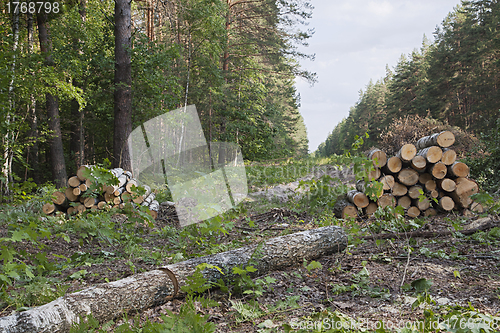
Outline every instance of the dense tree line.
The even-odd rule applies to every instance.
[[[2,184],[6,185],[14,181],[32,178],[38,183],[50,180],[59,184],[80,165],[103,163],[126,166],[126,148],[123,144],[130,131],[145,121],[165,112],[189,104],[196,105],[207,141],[235,141],[241,146],[245,158],[255,160],[307,154],[308,145],[305,126],[298,110],[300,100],[294,85],[294,77],[301,76],[314,81],[314,75],[299,68],[297,59],[308,56],[297,51],[298,45],[305,44],[312,32],[298,29],[311,15],[312,6],[304,0],[114,0],[46,0],[41,9],[30,10],[30,0],[16,12],[9,2],[0,4],[0,80],[1,146]]]
[[[371,135],[365,146],[375,145],[379,142],[381,133],[396,119],[410,115],[431,118],[479,135],[492,129],[498,132],[498,126],[496,122],[500,115],[500,29],[498,25],[500,21],[500,2],[496,0],[478,0],[474,1],[464,1],[449,14],[435,32],[435,40],[431,44],[425,37],[421,49],[413,51],[409,56],[402,56],[393,71],[387,68],[385,77],[374,83],[370,82],[361,94],[357,103],[351,109],[348,117],[337,125],[327,139],[319,147],[317,153],[322,156],[341,153],[350,148],[355,136],[367,132]]]

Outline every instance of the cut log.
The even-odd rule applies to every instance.
[[[42,206],[42,210],[45,214],[49,215],[55,212],[56,211],[56,207],[55,204],[51,203],[46,203]]]
[[[113,194],[104,193],[104,200],[107,202],[113,202],[113,201],[115,197],[115,195]]]
[[[440,209],[444,210],[445,211],[451,211],[455,207],[455,203],[453,199],[451,197],[447,196],[443,196],[443,197],[439,199],[439,203],[438,204]]]
[[[429,196],[432,198],[438,198],[439,196],[439,191],[436,189],[426,192],[428,193],[428,197]]]
[[[404,162],[410,162],[415,156],[417,152],[417,151],[416,147],[412,144],[404,144],[396,154],[396,156],[402,160]]]
[[[87,179],[83,174],[86,169],[92,169],[92,166],[86,165],[81,165],[77,170],[76,176],[77,176],[80,181],[85,181]]]
[[[386,153],[378,149],[372,149],[368,154],[368,158],[372,160],[375,168],[379,168],[383,167],[386,163],[387,162],[387,158]]]
[[[72,187],[67,187],[65,190],[65,195],[68,199],[70,201],[74,202],[78,201],[79,198],[78,195],[74,195]]]
[[[404,209],[408,209],[411,205],[411,198],[408,196],[403,196],[398,199],[397,205],[403,207]]]
[[[383,184],[383,190],[387,191],[391,190],[394,186],[395,182],[394,177],[391,175],[387,175],[382,177],[378,180]]]
[[[443,156],[442,154],[441,162],[448,166],[448,165],[452,165],[456,160],[457,155],[456,154],[455,150],[445,148],[447,149],[443,149]]]
[[[105,201],[101,201],[99,202],[98,202],[97,206],[100,210],[105,208],[107,204]]]
[[[117,196],[119,197],[114,197],[112,200],[113,205],[118,205],[122,203],[122,201],[121,196]]]
[[[363,193],[359,191],[355,190],[352,190],[347,193],[347,199],[357,207],[360,208],[364,208],[368,206],[370,202],[369,201],[368,197]],[[155,210],[151,208],[152,203],[149,207],[153,210]]]
[[[422,156],[430,163],[432,164],[440,161],[442,157],[442,150],[441,148],[436,146],[432,146],[418,151],[417,155]]]
[[[86,191],[87,191],[88,187],[85,183],[83,183],[79,185],[79,188],[81,192],[82,193]]]
[[[416,171],[412,169],[408,168],[403,168],[398,174],[398,178],[399,182],[407,186],[411,186],[416,184],[418,182],[419,178],[419,173]]]
[[[441,162],[438,162],[434,164],[429,166],[428,171],[434,178],[438,179],[442,179],[446,176],[447,172],[447,168],[445,164]]]
[[[424,211],[424,216],[428,217],[431,216],[436,216],[438,212],[437,211],[437,210],[431,207],[431,208],[428,209]]]
[[[427,181],[432,180],[433,178],[431,174],[427,173],[423,173],[419,175],[419,183],[423,185],[425,185]]]
[[[383,170],[385,174],[396,174],[401,170],[402,166],[402,162],[400,158],[396,156],[394,156],[387,159],[386,165],[381,169]]]
[[[118,177],[118,185],[119,189],[120,187],[124,187],[127,182],[128,178],[126,174],[122,174],[122,175]]]
[[[448,171],[451,176],[456,177],[467,177],[469,174],[469,168],[465,163],[457,161],[455,161],[452,165],[448,166]]]
[[[67,184],[70,187],[77,187],[79,186],[81,182],[79,178],[77,176],[73,176],[68,179]]]
[[[377,202],[378,206],[384,208],[388,206],[396,207],[396,201],[395,197],[391,194],[385,193],[379,198]]]
[[[72,189],[73,195],[79,197],[77,196],[81,195],[81,191],[82,192],[79,186],[77,187],[76,187]]]
[[[416,146],[419,150],[432,146],[437,146],[445,148],[451,146],[455,141],[455,137],[453,133],[449,131],[441,131],[443,132],[433,134],[422,138],[417,141]]]
[[[368,175],[368,179],[371,181],[379,179],[381,175],[381,172],[379,168],[374,168],[374,170],[370,171]]]
[[[480,203],[474,202],[470,205],[471,212],[472,211],[478,213],[482,213],[484,212],[484,208]]]
[[[126,190],[126,191],[130,193],[134,193],[134,191],[132,189],[133,186],[138,187],[138,181],[134,178],[132,178],[128,180],[126,186],[125,184]]]
[[[397,197],[406,195],[408,191],[407,187],[404,185],[399,183],[395,183],[391,191],[391,194]]]
[[[430,208],[430,200],[426,197],[422,198],[414,199],[413,198],[412,205],[416,207],[421,211],[424,211]]]
[[[97,204],[98,202],[97,198],[89,197],[88,197],[84,199],[84,201],[83,205],[87,208],[89,208]]]
[[[126,191],[125,187],[120,187],[112,194],[117,197],[121,195],[122,193]]]
[[[144,201],[141,205],[145,206],[149,206],[152,201],[155,200],[156,194],[153,192],[151,192],[144,200]]]
[[[52,202],[55,204],[62,206],[66,206],[68,203],[67,197],[66,196],[63,192],[59,191],[56,191],[52,193]]]
[[[128,192],[123,192],[120,197],[121,197],[121,199],[123,203],[127,203],[132,201],[132,195]]]
[[[450,195],[457,204],[459,206],[463,208],[468,208],[472,203],[471,195],[478,193],[479,188],[476,182],[473,181],[466,178],[458,178],[455,180],[456,188]]]
[[[75,206],[76,213],[80,213],[80,214],[84,212],[86,209],[86,207],[82,204],[81,203]]]
[[[140,204],[144,201],[144,197],[142,196],[138,196],[134,197],[132,201],[136,204]]]
[[[418,185],[413,185],[415,186],[410,187],[408,191],[408,194],[411,199],[415,199],[419,198],[422,193],[423,193],[423,189],[422,187]]]
[[[358,216],[358,211],[356,207],[352,204],[345,198],[339,197],[341,198],[338,198],[334,206],[333,210],[336,217],[339,218],[346,219],[350,217],[355,218]]]
[[[119,178],[124,172],[125,171],[121,168],[113,168],[115,169],[111,169],[110,172],[117,178]]]
[[[426,169],[427,163],[426,159],[422,156],[418,155],[413,158],[410,163],[411,168],[417,171],[418,172],[424,172]]]
[[[378,207],[376,203],[372,202],[371,201],[367,207],[363,209],[363,214],[367,216],[369,216],[373,214],[377,209]]]
[[[201,272],[208,283],[215,283],[221,279],[227,283],[239,277],[233,272],[233,268],[251,265],[257,270],[253,275],[262,275],[294,265],[300,265],[305,261],[309,261],[344,250],[347,246],[347,235],[339,226],[328,226],[270,239],[259,245],[252,245],[213,255],[195,258],[163,267],[159,269],[130,276],[124,279],[108,283],[99,284],[59,298],[45,305],[0,318],[0,331],[8,333],[68,332],[73,323],[79,322],[79,318],[92,314],[93,318],[102,324],[126,313],[136,312],[160,305],[178,295],[180,288],[186,285],[198,266],[204,264],[210,264]]]
[[[436,190],[437,186],[436,181],[431,179],[432,180],[428,180],[424,185],[424,186],[427,191],[431,191]]]
[[[409,216],[411,218],[415,218],[419,216],[421,212],[419,208],[415,206],[412,206],[408,208],[406,212],[407,216]]]
[[[448,178],[444,178],[444,179],[439,180],[438,179],[437,184],[441,190],[442,189],[443,191],[450,192],[454,191],[456,188],[456,184],[454,180]]]
[[[70,216],[75,214],[76,212],[76,211],[75,207],[71,207],[73,206],[69,207],[68,206],[67,213]]]

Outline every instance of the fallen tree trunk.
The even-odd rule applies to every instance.
[[[90,314],[101,323],[108,321],[123,314],[144,309],[162,304],[176,295],[180,287],[186,284],[187,278],[193,275],[198,265],[205,263],[219,267],[223,273],[214,268],[206,268],[202,272],[207,281],[215,282],[221,279],[227,282],[235,278],[233,267],[252,265],[257,269],[257,274],[264,274],[273,270],[278,270],[287,266],[300,264],[305,260],[310,260],[344,250],[347,246],[347,236],[339,226],[329,226],[270,239],[261,246],[252,245],[213,255],[191,259],[148,272],[134,275],[114,282],[101,284],[59,298],[45,305],[9,316],[0,318],[0,332],[8,333],[68,332],[72,324],[80,321],[80,317]]]

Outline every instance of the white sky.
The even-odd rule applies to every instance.
[[[393,70],[401,56],[421,47],[424,34],[432,42],[435,29],[461,0],[309,0],[314,7],[313,16],[307,28],[315,28],[315,34],[309,40],[309,47],[302,49],[307,53],[316,55],[315,61],[304,60],[300,62],[304,69],[317,73],[318,81],[312,88],[304,79],[298,79],[296,86],[301,96],[301,106],[300,111],[305,120],[309,139],[309,151],[313,152],[321,142],[325,141],[328,135],[341,120],[348,116],[350,107],[354,106],[358,99],[360,89],[364,91],[371,78],[374,82],[385,76],[386,64]]]

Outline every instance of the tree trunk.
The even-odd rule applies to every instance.
[[[96,320],[103,323],[126,313],[142,310],[165,303],[179,292],[179,287],[186,285],[187,278],[193,275],[197,266],[204,263],[217,266],[222,272],[214,268],[205,268],[202,273],[207,281],[216,282],[221,279],[228,283],[237,277],[233,272],[233,268],[253,265],[257,270],[256,275],[260,275],[289,266],[298,264],[344,250],[347,246],[347,236],[339,226],[329,226],[270,239],[261,246],[252,245],[213,255],[191,259],[148,272],[134,275],[118,281],[97,285],[72,294],[63,296],[48,304],[10,316],[0,318],[0,331],[7,333],[68,332],[73,322],[79,322],[79,318],[91,313]]]
[[[48,129],[52,131],[52,137],[50,140],[50,154],[52,175],[57,187],[64,187],[66,183],[67,179],[66,169],[63,146],[59,112],[59,105],[57,97],[56,97],[47,92],[46,97],[46,102],[48,122]],[[39,39],[41,51],[45,56],[46,64],[48,66],[53,66],[53,62],[51,56],[51,41],[49,35],[47,20],[47,15],[43,10],[41,13],[37,14],[37,20],[39,35]]]
[[[129,148],[127,142],[128,137],[132,130],[131,113],[132,115],[131,85],[132,81],[131,76],[131,58],[130,54],[131,42],[131,0],[115,0],[115,77],[114,81],[115,85],[114,100],[114,128],[113,151],[113,165],[115,168],[120,167],[127,170],[131,170],[131,164]]]
[[[37,106],[36,99],[33,93],[30,96],[30,102],[28,105],[28,120],[30,124],[30,135],[32,142],[32,146],[28,148],[28,161],[32,167],[33,173],[32,173],[34,182],[40,185],[41,181],[40,178],[39,155],[38,136],[39,138],[38,123]],[[27,17],[27,27],[28,53],[33,54],[34,40],[33,15],[28,10]],[[31,72],[32,76],[36,73]]]

